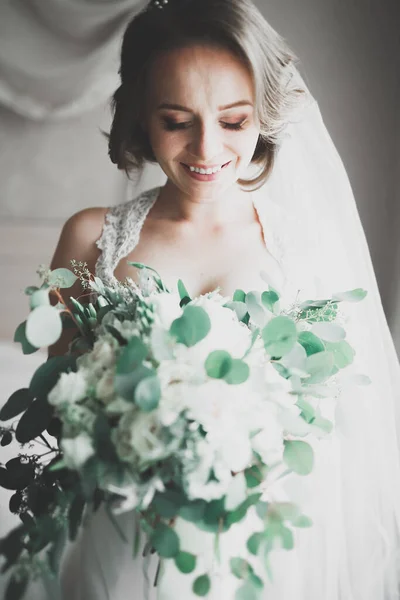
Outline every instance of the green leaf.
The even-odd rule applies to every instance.
[[[23,388],[13,393],[7,401],[3,406],[0,411],[0,421],[6,421],[13,418],[17,416],[27,409],[33,400],[33,396],[28,388]]]
[[[23,321],[17,328],[14,335],[14,341],[22,344],[22,350],[24,355],[28,355],[36,352],[39,348],[29,343],[26,337],[26,321]]]
[[[344,292],[339,293],[335,293],[331,299],[338,301],[355,302],[359,302],[367,296],[368,292],[361,288],[357,288],[352,290]]]
[[[205,362],[205,368],[208,376],[212,378],[219,379],[224,378],[228,374],[231,369],[232,365],[232,358],[228,351],[222,350],[217,350],[210,353],[207,358]]]
[[[344,329],[336,323],[326,322],[317,322],[312,325],[311,331],[323,340],[330,342],[338,342],[342,340],[346,337],[346,333]]]
[[[152,502],[152,507],[158,515],[166,519],[174,518],[180,511],[186,498],[185,496],[181,491],[173,489],[167,489],[163,492],[156,492]]]
[[[251,582],[250,581],[246,581],[243,585],[238,588],[235,595],[235,600],[257,600],[258,596],[255,588]]]
[[[209,593],[211,586],[211,582],[209,577],[206,573],[202,575],[198,576],[193,583],[192,589],[195,594],[202,597],[207,595]]]
[[[283,445],[285,445],[283,457],[284,461],[291,470],[300,475],[308,475],[312,471],[314,463],[314,455],[313,448],[306,442],[294,440],[292,441],[286,440]]]
[[[259,486],[263,481],[263,474],[261,470],[257,465],[253,465],[245,470],[246,484],[248,488],[253,488]]]
[[[11,459],[6,463],[6,468],[9,475],[12,483],[15,490],[24,489],[32,482],[35,476],[35,469],[32,463],[30,462],[25,463],[19,456],[15,458]]]
[[[346,367],[352,363],[354,359],[355,353],[354,349],[350,345],[346,340],[344,340],[336,343],[330,342],[326,342],[326,349],[333,354],[334,364],[338,369],[342,369]],[[306,381],[309,382],[309,380]]]
[[[294,545],[294,540],[292,531],[288,528],[282,525],[281,534],[282,545],[284,549],[289,550],[293,549]]]
[[[118,375],[116,375],[114,383],[114,388],[117,394],[126,400],[130,401],[134,401],[136,387],[146,378],[150,378],[155,376],[156,372],[152,369],[143,365],[140,365],[129,373]]]
[[[243,290],[239,289],[236,289],[233,295],[233,300],[234,302],[238,302],[245,303],[246,295],[246,294]]]
[[[297,332],[296,325],[290,318],[283,316],[279,316],[270,320],[268,324],[264,328],[262,332],[262,338],[264,342],[264,347],[269,355],[275,357],[281,357],[290,352],[294,346],[297,340]]]
[[[183,282],[179,278],[178,283],[178,291],[181,301],[184,300],[186,304],[186,300],[189,301],[191,300],[190,296]]]
[[[307,528],[312,526],[313,524],[312,520],[307,516],[305,515],[300,515],[292,522],[293,526],[300,528]]]
[[[159,380],[156,374],[155,376],[146,377],[139,382],[135,390],[134,395],[135,402],[138,407],[145,412],[149,412],[157,408],[161,397],[161,389]]]
[[[29,577],[26,573],[18,576],[15,574],[12,575],[8,581],[5,593],[4,600],[22,600],[27,589],[29,581]]]
[[[203,308],[196,306],[189,305],[184,308],[182,316],[174,320],[170,328],[170,334],[175,337],[178,343],[182,343],[188,347],[192,347],[206,337],[211,328],[211,322],[207,313]]]
[[[12,439],[13,439],[11,431],[5,431],[2,436],[0,444],[3,447],[5,447],[12,443]]]
[[[49,346],[55,343],[60,338],[62,331],[62,323],[59,310],[53,306],[39,306],[30,313],[26,322],[26,338],[30,344],[39,348]]]
[[[33,292],[30,296],[30,306],[31,310],[32,310],[40,306],[49,306],[50,304],[49,293],[49,288],[45,289],[37,289],[39,290]]]
[[[258,552],[260,545],[263,540],[263,534],[259,532],[256,532],[249,537],[246,544],[248,551],[252,554],[257,556]]]
[[[253,570],[250,564],[244,559],[240,557],[232,557],[230,560],[230,567],[231,571],[236,577],[240,579],[244,579],[248,577],[251,571]]]
[[[245,517],[250,506],[257,504],[259,500],[262,495],[261,493],[255,493],[248,496],[245,501],[240,504],[235,510],[229,512],[226,518],[226,522],[228,526],[229,526],[240,521]]]
[[[76,358],[71,356],[55,356],[50,358],[36,370],[31,380],[29,388],[32,395],[36,398],[43,397],[44,399],[56,384],[62,372],[76,371]]]
[[[59,268],[52,271],[51,272],[48,278],[48,282],[50,286],[61,288],[68,288],[72,287],[78,278],[71,270],[64,268]]]
[[[326,381],[331,375],[334,364],[334,356],[333,352],[327,350],[327,351],[317,353],[306,358],[305,365],[305,369],[310,375],[310,377],[305,379],[306,384],[322,383]]]
[[[128,265],[132,266],[139,269],[140,270],[147,270],[151,272],[153,277],[154,281],[160,290],[168,292],[168,289],[163,282],[158,272],[154,269],[142,263],[128,261]]]
[[[29,286],[25,288],[24,293],[29,296],[40,289],[38,286]]]
[[[178,555],[175,558],[175,563],[180,572],[187,574],[193,572],[196,566],[196,556],[190,553],[186,552],[180,551]]]
[[[33,440],[45,431],[50,424],[53,414],[53,407],[47,403],[47,399],[42,397],[32,402],[19,420],[15,433],[17,441],[23,444],[27,443]]]
[[[117,363],[116,374],[129,374],[139,367],[148,354],[148,350],[146,346],[139,337],[132,337],[124,348]]]
[[[274,291],[269,291],[267,292],[263,292],[261,296],[261,300],[264,307],[271,312],[274,312],[274,306],[279,300],[279,295]]]
[[[151,537],[151,543],[161,558],[171,558],[176,557],[179,553],[179,538],[175,530],[160,521],[156,526]]]
[[[248,378],[250,374],[250,369],[247,363],[240,359],[232,359],[232,363],[230,371],[224,376],[224,380],[229,384],[234,385],[238,385],[245,382]]]
[[[259,327],[264,327],[267,320],[267,315],[263,307],[260,303],[258,297],[259,295],[254,292],[247,293],[245,301],[248,312],[252,321]],[[261,301],[261,295],[260,298]]]
[[[248,314],[247,307],[245,303],[246,302],[232,301],[228,301],[224,306],[230,309],[235,312],[239,321],[243,321],[243,320],[246,316]]]
[[[304,331],[299,334],[298,338],[298,342],[302,345],[306,352],[307,356],[310,356],[317,353],[325,351],[325,346],[321,340],[313,333],[309,331]]]
[[[179,509],[179,515],[185,520],[195,523],[199,521],[203,518],[206,506],[206,502],[203,500],[195,500],[183,506]]]

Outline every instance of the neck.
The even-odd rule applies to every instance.
[[[204,224],[212,225],[225,224],[239,221],[253,210],[251,193],[242,191],[236,184],[227,190],[217,199],[213,197],[208,198],[203,196],[201,198],[188,195],[183,192],[169,180],[161,190],[157,201],[156,214],[157,218],[164,218],[176,221],[189,223],[200,226]]]

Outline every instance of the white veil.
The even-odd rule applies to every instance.
[[[317,103],[297,71],[294,79],[307,93],[307,100],[288,125],[270,180],[257,192],[259,212],[266,206],[264,220],[268,221],[268,203],[275,202],[290,219],[280,227],[288,227],[287,236],[295,238],[299,249],[307,248],[308,263],[304,268],[312,275],[319,298],[330,297],[333,293],[363,287],[369,293],[361,303],[341,305],[346,319],[347,338],[356,350],[355,365],[356,372],[366,374],[372,381],[371,385],[344,388],[340,396],[336,413],[338,445],[333,464],[325,461],[317,478],[320,508],[322,517],[319,543],[306,554],[308,580],[303,582],[304,588],[292,597],[327,600],[397,600],[400,596],[400,474],[399,451],[400,414],[400,366],[384,312],[366,239],[350,184],[343,164],[322,119]]]

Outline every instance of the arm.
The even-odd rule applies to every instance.
[[[107,208],[90,208],[81,211],[69,218],[62,230],[50,267],[52,270],[58,268],[71,268],[70,262],[73,258],[78,261],[86,262],[89,270],[94,274],[96,262],[100,254],[100,250],[96,247],[96,242],[101,236],[104,220]],[[63,355],[68,349],[69,344],[76,333],[76,329],[69,329],[64,331],[61,337],[54,345],[49,348],[49,356]],[[83,294],[81,283],[77,281],[72,288],[61,290],[64,301],[69,305],[69,298],[72,296],[77,298]],[[84,297],[81,301],[87,301]]]

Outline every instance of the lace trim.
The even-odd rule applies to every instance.
[[[116,285],[119,283],[114,275],[114,271],[121,259],[129,254],[135,247],[138,243],[142,227],[147,215],[154,204],[158,196],[160,188],[156,187],[144,192],[137,197],[126,203],[114,206],[109,209],[106,214],[101,236],[96,243],[97,247],[102,251],[96,263],[95,274],[103,280],[107,285]]]

